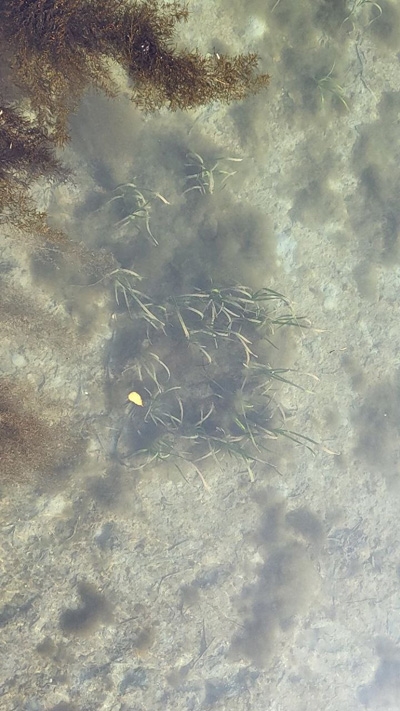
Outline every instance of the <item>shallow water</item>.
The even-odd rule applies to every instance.
[[[132,106],[126,88],[116,100],[88,94],[71,120],[71,141],[63,156],[74,172],[74,181],[51,189],[39,183],[35,195],[48,212],[52,225],[65,231],[79,247],[72,251],[30,249],[14,234],[3,244],[2,371],[18,382],[12,420],[22,427],[29,413],[41,413],[24,435],[25,450],[3,454],[1,553],[4,577],[0,622],[3,634],[2,708],[35,711],[127,711],[131,709],[326,709],[330,711],[400,708],[400,619],[397,603],[400,572],[398,511],[399,491],[399,209],[400,14],[395,3],[339,3],[281,0],[274,2],[191,4],[192,19],[182,30],[184,41],[204,51],[257,52],[272,81],[267,91],[228,107],[214,105],[192,112],[144,116]]]

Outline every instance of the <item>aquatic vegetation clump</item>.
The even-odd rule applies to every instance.
[[[83,0],[12,0],[0,5],[0,49],[4,51],[17,82],[29,96],[33,107],[44,122],[52,128],[58,140],[66,140],[66,120],[86,89],[91,85],[111,95],[116,94],[117,88],[110,69],[110,62],[114,61],[124,68],[132,82],[132,99],[141,108],[152,111],[165,105],[172,110],[193,108],[215,100],[227,102],[241,99],[267,86],[270,77],[256,72],[258,57],[254,54],[241,55],[230,57],[216,53],[205,56],[196,51],[179,50],[174,46],[175,24],[188,18],[187,8],[176,3],[159,3],[154,0],[140,3],[115,0],[98,0],[90,2]]]
[[[286,428],[274,387],[278,383],[292,384],[288,369],[270,366],[264,357],[265,347],[274,348],[273,337],[276,330],[287,326],[306,327],[309,322],[294,315],[287,300],[281,294],[266,288],[256,290],[240,285],[200,290],[168,297],[162,302],[156,302],[140,290],[139,276],[127,270],[117,270],[112,276],[117,302],[121,312],[116,316],[129,332],[126,317],[132,322],[138,335],[136,352],[128,350],[116,369],[109,371],[111,383],[125,386],[128,401],[127,414],[120,427],[116,449],[119,460],[134,468],[143,468],[153,463],[171,458],[177,467],[188,461],[203,479],[199,464],[210,457],[219,462],[226,457],[232,458],[247,470],[253,479],[253,467],[258,463],[268,463],[268,441],[282,435],[307,444],[310,440]],[[121,357],[122,342],[116,337],[115,348]]]
[[[36,212],[26,194],[26,187],[39,175],[47,177],[63,172],[54,155],[54,147],[68,140],[68,120],[84,93],[92,87],[114,97],[120,89],[115,78],[115,63],[124,69],[131,82],[132,101],[145,111],[153,111],[164,106],[172,110],[188,109],[215,101],[231,102],[257,92],[268,85],[269,76],[257,72],[258,57],[254,54],[230,57],[218,54],[203,56],[197,51],[177,50],[175,43],[175,25],[189,16],[187,8],[176,3],[159,3],[154,0],[139,3],[122,0],[12,0],[0,3],[0,61],[3,69],[0,79],[2,95],[18,96],[18,102],[24,102],[24,112],[19,112],[0,96],[0,206],[2,220],[39,233],[49,234],[44,214]],[[148,202],[143,198],[134,215],[148,217]],[[147,219],[147,234],[151,240],[155,240],[149,229]],[[22,179],[25,192],[18,187]],[[56,241],[62,241],[59,234]]]
[[[56,157],[53,144],[46,133],[40,128],[38,124],[28,120],[14,107],[4,105],[0,97],[0,208],[2,221],[8,221],[21,228],[35,230],[47,235],[51,232],[47,224],[45,215],[35,210],[32,202],[29,198],[29,187],[34,179],[42,176],[52,179],[64,180],[67,176],[68,172]],[[52,238],[57,235],[52,230]]]
[[[2,377],[0,381],[0,459],[1,483],[24,481],[36,476],[55,474],[56,470],[68,464],[83,454],[84,448],[83,438],[74,432],[74,424],[71,418],[66,417],[59,404],[46,401],[38,395],[30,384],[10,377]]]

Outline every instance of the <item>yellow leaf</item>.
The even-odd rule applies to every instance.
[[[128,400],[138,406],[143,407],[143,402],[142,398],[138,392],[133,391],[128,394]]]

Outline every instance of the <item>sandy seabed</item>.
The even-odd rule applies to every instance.
[[[82,267],[82,254],[70,259],[43,248],[31,250],[11,232],[2,247],[3,296],[1,367],[6,376],[17,378],[32,410],[42,412],[55,449],[68,440],[70,465],[47,475],[6,480],[2,487],[0,552],[3,572],[0,696],[3,711],[170,711],[198,709],[326,711],[396,710],[400,709],[399,498],[400,330],[399,326],[400,20],[395,3],[360,8],[344,22],[321,2],[321,15],[313,14],[311,4],[280,1],[272,12],[256,2],[234,6],[235,21],[224,3],[201,15],[202,36],[212,38],[215,32],[234,51],[258,51],[272,79],[269,91],[232,107],[213,106],[189,115],[140,116],[123,94],[115,101],[88,95],[71,121],[72,141],[64,155],[75,171],[75,184],[36,190],[54,223],[90,251],[111,250],[121,264],[137,264],[149,284],[188,289],[205,270],[213,284],[229,282],[269,287],[288,296],[293,313],[309,318],[312,327],[280,336],[274,364],[292,368],[291,378],[305,389],[281,386],[278,397],[288,428],[315,440],[314,453],[283,438],[271,444],[271,466],[257,464],[253,482],[247,470],[228,458],[204,463],[205,486],[194,467],[178,468],[171,457],[140,470],[129,460],[122,465],[115,456],[116,434],[129,416],[126,387],[136,383],[114,375],[127,367],[124,338],[115,349],[116,296],[104,276],[111,269]],[[125,234],[115,233],[114,205],[107,204],[116,185],[130,182],[161,194],[166,200],[153,198],[150,227],[158,245],[132,223]],[[184,192],[189,186],[185,164],[189,150],[202,156],[209,167],[221,158],[212,190]],[[73,418],[79,419],[86,454],[74,459]],[[186,30],[192,42],[199,43],[195,25]],[[192,2],[191,13],[201,12],[201,3]]]

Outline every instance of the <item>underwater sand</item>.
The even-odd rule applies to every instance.
[[[256,289],[266,286],[287,296],[294,314],[310,319],[311,328],[278,331],[273,365],[292,368],[290,379],[305,388],[276,387],[287,428],[317,441],[313,452],[284,438],[270,443],[270,465],[256,464],[253,482],[245,467],[230,459],[204,461],[201,468],[207,487],[193,467],[168,459],[138,469],[130,458],[122,464],[115,455],[116,435],[129,419],[128,390],[140,387],[129,373],[121,377],[135,343],[120,337],[126,323],[118,313],[112,286],[104,279],[97,283],[83,256],[70,261],[43,249],[32,253],[12,235],[2,247],[5,299],[20,305],[14,314],[5,308],[0,365],[4,374],[17,376],[38,398],[49,420],[62,421],[66,438],[72,417],[79,415],[87,453],[81,461],[53,474],[1,486],[1,550],[2,570],[0,705],[4,711],[122,711],[259,710],[396,711],[400,708],[399,505],[400,326],[399,196],[400,184],[400,12],[393,2],[362,6],[346,20],[353,4],[283,0],[267,3],[255,0],[245,3],[220,2],[208,12],[197,0],[189,6],[194,19],[183,30],[183,38],[203,51],[257,51],[272,79],[268,91],[231,107],[212,106],[187,114],[143,116],[129,102],[127,89],[116,101],[88,95],[71,121],[72,140],[64,156],[75,172],[75,184],[37,190],[37,198],[47,207],[52,223],[91,250],[112,251],[122,265],[140,271],[147,289],[162,295],[189,292],[199,284],[240,283]],[[153,196],[149,234],[133,220],[122,234],[115,229],[120,207],[109,203],[116,185],[129,182],[161,194],[165,201]],[[227,180],[217,170],[213,190],[184,192],[191,184],[185,168],[187,152],[197,152],[210,167],[220,158],[243,158],[241,162],[220,161],[221,170],[237,172]]]

